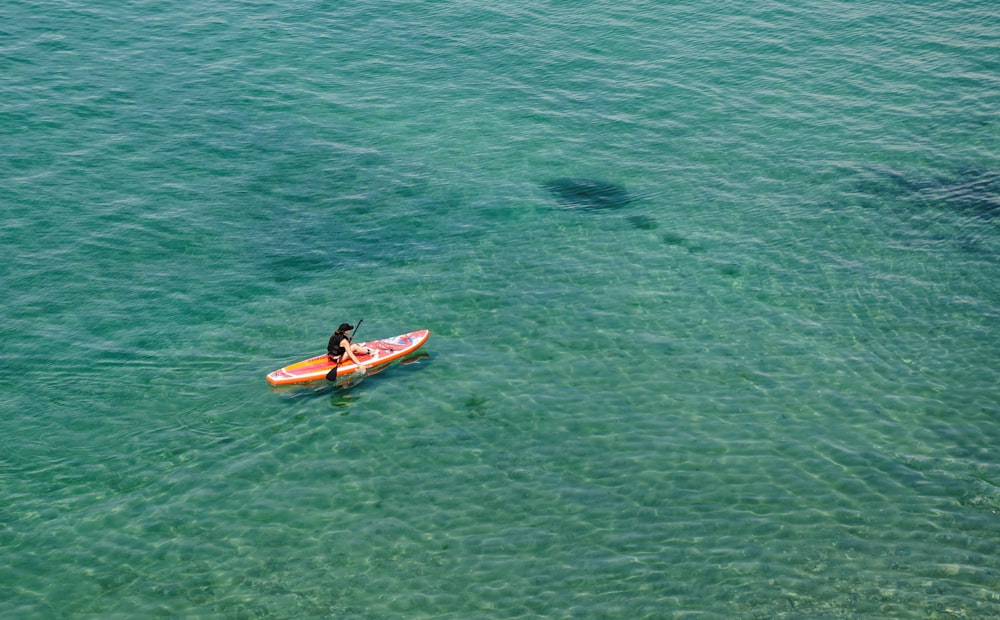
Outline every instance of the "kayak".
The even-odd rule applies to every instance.
[[[392,362],[403,358],[416,351],[429,339],[429,330],[420,330],[385,339],[359,343],[369,349],[370,353],[356,353],[357,358],[369,373],[382,369]],[[284,385],[325,380],[334,366],[328,355],[324,354],[297,362],[269,373],[266,379],[273,385]],[[358,366],[345,355],[344,359],[337,369],[337,378],[358,372]]]

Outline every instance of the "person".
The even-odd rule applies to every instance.
[[[358,344],[350,342],[350,333],[355,327],[347,323],[342,323],[329,339],[327,348],[329,359],[339,365],[345,355],[349,358],[360,368],[363,366],[356,356],[357,353],[371,353],[368,349]]]

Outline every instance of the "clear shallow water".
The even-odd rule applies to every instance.
[[[0,615],[15,617],[129,617],[153,615],[228,617],[994,617],[1000,610],[997,330],[998,95],[996,10],[988,3],[927,3],[906,10],[869,3],[662,6],[658,3],[522,4],[140,4],[129,7],[55,2],[3,8],[0,47],[3,288],[0,471]],[[365,338],[430,328],[429,357],[338,392],[271,390],[265,372],[320,350],[334,324],[361,316]],[[601,179],[626,188],[634,200],[618,210],[567,209],[544,185],[557,178]]]

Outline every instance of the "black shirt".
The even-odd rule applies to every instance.
[[[330,337],[327,348],[328,354],[332,357],[337,357],[342,355],[347,351],[343,345],[343,341],[347,340],[347,337],[344,333],[336,332]]]

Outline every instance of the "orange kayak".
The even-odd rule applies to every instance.
[[[384,367],[394,361],[401,359],[418,350],[429,339],[429,330],[419,330],[391,338],[361,343],[361,345],[370,349],[371,353],[356,355],[364,368],[370,372]],[[334,366],[327,355],[323,354],[290,365],[269,373],[266,379],[273,385],[284,385],[324,380]],[[337,377],[347,376],[358,371],[357,365],[347,357],[337,368]]]

